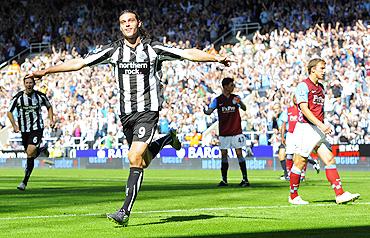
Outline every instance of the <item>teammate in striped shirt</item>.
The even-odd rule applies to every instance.
[[[321,59],[317,58],[309,61],[308,66],[309,77],[298,84],[295,94],[300,112],[296,126],[294,130],[295,145],[294,164],[291,170],[290,177],[290,195],[288,201],[294,205],[304,205],[309,203],[303,200],[298,194],[301,172],[307,162],[308,157],[315,147],[317,149],[317,153],[325,165],[326,177],[334,190],[337,204],[345,203],[358,199],[361,194],[352,194],[343,190],[341,181],[336,166],[334,157],[328,142],[326,139],[326,135],[331,133],[331,126],[324,124],[324,87],[318,80],[324,80],[326,62]]]
[[[38,157],[43,151],[47,152],[47,147],[39,147],[42,139],[44,126],[42,115],[42,106],[46,107],[48,111],[48,115],[50,123],[50,127],[54,127],[53,109],[46,95],[34,89],[35,81],[33,78],[24,78],[24,84],[25,90],[18,92],[12,99],[7,115],[12,125],[14,132],[21,132],[22,142],[27,155],[27,161],[24,178],[17,188],[23,191],[25,190],[29,179],[34,167],[34,159]],[[15,113],[17,118],[17,122],[12,114]]]
[[[78,70],[84,67],[104,63],[110,63],[114,68],[117,87],[119,87],[121,120],[126,138],[130,147],[128,157],[130,164],[130,171],[126,188],[126,197],[123,206],[115,213],[108,215],[108,219],[127,227],[130,213],[141,185],[143,177],[143,170],[166,144],[170,144],[176,149],[180,149],[181,145],[176,136],[176,132],[172,130],[169,134],[152,143],[152,139],[157,125],[163,97],[162,93],[163,87],[161,67],[163,62],[167,60],[182,59],[203,62],[218,62],[227,65],[231,62],[225,57],[212,55],[197,49],[179,49],[167,47],[160,43],[152,40],[142,27],[142,22],[137,13],[131,10],[124,10],[119,17],[119,25],[124,38],[104,46],[91,53],[84,58],[77,58],[56,66],[35,72],[29,76],[39,78],[51,73],[65,72]]]

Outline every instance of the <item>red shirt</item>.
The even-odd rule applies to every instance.
[[[297,86],[296,95],[297,100],[297,104],[300,105],[300,103],[304,102],[308,103],[308,107],[315,117],[322,122],[323,122],[324,118],[324,99],[325,101],[324,89],[323,85],[319,83],[316,85],[308,78],[302,82]],[[300,114],[298,120],[299,122],[308,123],[312,124],[303,114],[300,109]]]
[[[232,136],[242,134],[241,121],[241,119],[239,111],[239,107],[238,105],[233,103],[233,98],[238,96],[234,94],[231,94],[228,98],[221,94],[220,96],[216,98],[217,102],[217,107],[219,123],[219,135],[222,136]]]
[[[299,114],[299,110],[297,106],[295,105],[293,106],[292,106],[287,109],[288,119],[288,132],[293,133],[297,122],[298,120]]]

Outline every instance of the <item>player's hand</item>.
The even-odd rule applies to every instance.
[[[226,66],[230,66],[231,64],[231,60],[229,58],[221,56],[217,56],[215,57],[217,62],[224,64]]]
[[[330,134],[332,131],[331,127],[332,126],[323,124],[319,126],[319,129],[325,134]]]
[[[25,76],[27,77],[24,78],[28,79],[26,78],[31,78],[40,79],[44,76],[46,75],[46,70],[38,70],[40,71],[36,71],[31,74]]]
[[[235,96],[233,99],[233,103],[235,104],[239,104],[241,102],[241,98],[239,96]]]
[[[14,126],[13,127],[13,132],[16,133],[20,132],[19,127],[20,126],[16,125]]]
[[[55,126],[55,121],[54,120],[50,120],[50,124],[49,122],[50,128],[54,128]]]

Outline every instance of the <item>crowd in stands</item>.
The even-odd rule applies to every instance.
[[[351,1],[341,0],[304,0],[300,1],[288,0],[278,2],[273,0],[248,0],[242,1],[232,0],[225,2],[214,0],[197,1],[193,0],[116,0],[100,1],[96,0],[86,1],[60,0],[23,0],[19,1],[3,1],[0,6],[0,63],[12,57],[32,43],[54,43],[56,47],[70,51],[74,46],[79,54],[84,55],[97,45],[121,38],[118,23],[119,12],[125,9],[133,9],[138,11],[143,21],[143,25],[157,40],[162,41],[165,36],[171,41],[188,41],[189,45],[203,48],[229,30],[233,24],[249,22],[259,22],[262,26],[263,33],[276,29],[286,28],[290,31],[295,32],[306,30],[317,23],[323,22],[334,24],[338,21],[345,25],[352,25],[359,19],[365,19],[369,16],[370,4],[368,0],[355,0]]]
[[[218,51],[211,46],[206,48],[210,52],[229,56],[234,62],[229,68],[215,63],[197,63],[186,61],[173,61],[165,63],[163,70],[163,80],[166,84],[164,94],[165,100],[160,116],[158,133],[165,134],[172,128],[178,129],[182,141],[188,141],[195,146],[199,144],[213,144],[217,139],[214,131],[206,138],[202,138],[202,133],[217,120],[217,115],[206,116],[202,111],[221,91],[220,80],[227,75],[236,78],[236,92],[249,103],[246,113],[241,111],[243,131],[248,132],[255,132],[260,136],[252,143],[262,145],[273,143],[268,132],[272,130],[274,116],[272,107],[278,103],[284,110],[291,104],[291,97],[297,84],[307,77],[306,65],[312,57],[321,57],[327,61],[325,86],[327,93],[325,104],[326,122],[333,126],[332,143],[370,143],[370,23],[357,20],[353,22],[346,9],[351,6],[359,15],[370,12],[368,1],[357,5],[343,1],[329,1],[326,7],[334,6],[335,12],[343,12],[344,23],[354,23],[349,25],[337,22],[314,24],[314,17],[307,27],[303,21],[292,28],[282,28],[292,19],[296,19],[294,13],[285,14],[285,8],[273,7],[262,4],[264,9],[278,12],[286,18],[281,26],[272,18],[264,24],[269,28],[272,21],[276,26],[274,30],[256,32],[251,41],[237,33],[238,44],[232,45],[223,45]],[[114,138],[118,138],[119,142],[125,143],[119,119],[117,90],[110,65],[100,65],[92,68],[87,67],[80,71],[46,76],[37,86],[39,90],[45,92],[52,102],[58,122],[56,128],[52,129],[47,126],[45,130],[45,137],[57,137],[56,146],[67,146],[72,142],[71,138],[82,138],[90,147],[97,146],[114,147]],[[22,76],[32,71],[54,65],[66,60],[81,56],[84,52],[80,50],[81,40],[72,40],[70,48],[57,44],[49,54],[42,54],[28,59],[18,67],[21,72],[0,74],[1,97],[0,124],[5,126],[7,106],[14,93],[23,88]],[[166,44],[181,48],[192,46],[197,43],[174,38],[162,31],[171,27],[163,24],[155,35],[161,35]],[[182,7],[167,5],[168,11],[175,9],[184,11],[195,8],[191,1],[175,1],[171,4],[182,4]],[[303,13],[315,5],[323,1],[302,1],[302,7],[296,7],[297,11]],[[114,28],[106,29],[106,37],[110,39]],[[330,14],[321,10],[314,14],[326,16]],[[144,14],[144,19],[150,19],[146,14],[153,14],[149,12]],[[109,18],[109,24],[116,18]],[[63,22],[58,18],[54,22]],[[148,5],[150,1],[142,1]],[[66,1],[71,5],[76,3]],[[247,1],[261,3],[262,1]],[[75,29],[71,24],[70,29]],[[302,8],[307,4],[308,8]],[[165,16],[163,12],[159,16]]]

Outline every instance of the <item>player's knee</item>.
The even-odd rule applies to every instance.
[[[327,161],[326,164],[327,166],[336,164],[335,158],[336,157],[332,156],[330,158],[325,161]]]
[[[299,168],[303,168],[307,161],[307,157],[304,157],[299,155],[295,155],[294,158],[294,164]]]
[[[135,151],[129,151],[128,154],[128,158],[130,162],[130,165],[135,166],[140,166],[140,168],[143,164],[143,162],[142,155],[138,153]]]
[[[36,148],[30,148],[32,149],[28,148],[26,152],[28,158],[35,157],[37,153],[36,152]]]
[[[243,156],[242,149],[236,149],[235,152],[236,150],[236,154],[238,158],[244,157]]]

